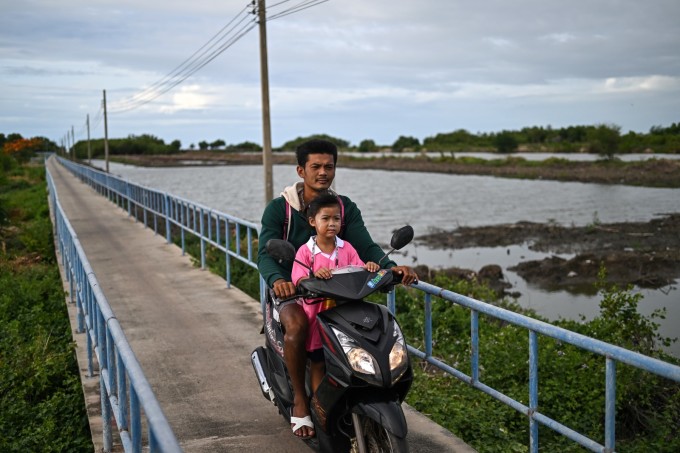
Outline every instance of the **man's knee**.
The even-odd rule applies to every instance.
[[[307,335],[308,323],[304,310],[298,304],[291,304],[283,308],[280,314],[280,320],[283,325],[285,332],[284,341],[289,342],[287,341],[299,342],[305,340]]]

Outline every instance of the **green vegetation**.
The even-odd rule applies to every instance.
[[[7,452],[85,452],[93,449],[65,303],[63,288],[55,258],[51,223],[49,219],[44,172],[43,166],[21,165],[11,157],[4,155],[0,158],[0,451]]]
[[[341,149],[345,149],[350,147],[350,142],[339,138],[330,136],[325,134],[315,134],[305,137],[298,137],[285,143],[279,148],[276,150],[285,151],[291,151],[296,149],[302,143],[311,139],[322,139],[330,141],[336,144],[337,147]]]
[[[569,153],[584,152],[600,154],[609,159],[614,153],[642,153],[646,152],[667,153],[680,153],[680,124],[673,123],[670,127],[655,126],[646,134],[631,132],[621,136],[619,126],[603,124],[591,126],[581,125],[555,129],[549,126],[545,127],[540,126],[528,127],[513,131],[502,131],[498,133],[484,133],[474,134],[462,129],[449,133],[442,133],[423,139],[423,147],[430,151],[490,151],[511,152],[514,143],[516,150],[528,152],[546,152]]]
[[[163,140],[152,135],[144,134],[139,136],[130,135],[126,138],[118,139],[109,139],[109,155],[126,155],[149,154],[153,155],[162,154],[173,154],[181,151],[181,141],[175,140],[167,145]],[[95,139],[90,141],[90,150],[92,158],[101,158],[105,157],[104,139]],[[87,141],[79,141],[74,147],[76,158],[81,159],[88,159],[88,150]]]

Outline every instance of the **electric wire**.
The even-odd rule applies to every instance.
[[[269,16],[267,19],[268,22],[298,12],[329,1],[330,0],[305,0],[297,5],[273,15]],[[281,2],[280,4],[285,2]],[[284,1],[290,1],[286,0]]]
[[[138,108],[152,101],[181,83],[213,60],[256,26],[255,20],[250,20],[247,24],[241,25],[247,18],[246,15],[225,34],[215,41],[215,36],[192,55],[173,71],[157,82],[131,98],[112,105],[110,111],[112,113],[118,113]],[[241,26],[239,30],[234,31],[237,26]],[[214,41],[212,45],[207,45]]]
[[[190,56],[159,80],[129,98],[111,104],[107,112],[113,114],[122,113],[136,109],[151,102],[176,87],[211,62],[244,36],[258,24],[256,16],[247,21],[249,15],[257,16],[256,0],[252,0],[224,26],[204,44]],[[268,16],[266,20],[271,21],[320,4],[329,0],[304,0],[288,8]],[[283,0],[265,8],[269,11],[293,0]],[[92,122],[98,127],[101,121],[100,110]],[[246,12],[249,8],[253,8],[251,12]]]

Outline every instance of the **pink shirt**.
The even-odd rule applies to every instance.
[[[333,269],[350,265],[361,266],[365,265],[352,245],[348,242],[336,237],[336,248],[332,254],[327,254],[321,251],[318,246],[314,248],[314,235],[307,242],[298,249],[296,259],[308,266],[311,266],[312,260],[312,249],[315,249],[315,253],[313,267],[313,272],[323,267]],[[321,348],[322,344],[317,322],[316,315],[321,311],[322,303],[312,304],[301,303],[307,316],[309,325],[309,333],[306,344],[307,351],[312,351]],[[296,286],[302,277],[308,276],[309,270],[294,261],[291,276],[292,281]]]

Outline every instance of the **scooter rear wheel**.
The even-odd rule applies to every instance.
[[[372,419],[362,415],[357,415],[361,427],[358,431],[355,426],[355,432],[362,431],[367,453],[408,453],[409,450],[407,441],[394,435],[379,423]],[[351,453],[360,453],[359,443],[356,437],[351,439]]]

